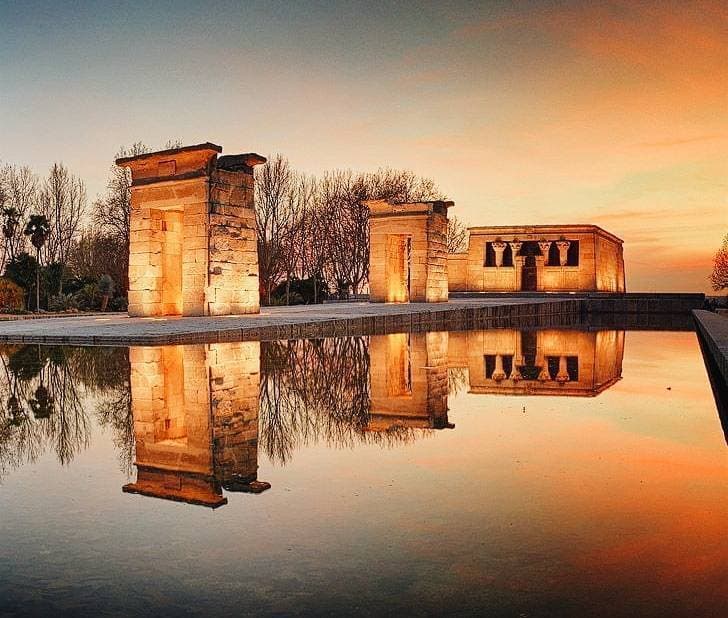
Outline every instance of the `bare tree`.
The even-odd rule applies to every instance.
[[[285,256],[286,238],[290,233],[290,227],[293,223],[293,216],[288,207],[294,176],[287,159],[280,155],[276,155],[264,164],[255,169],[256,213],[259,269],[261,285],[265,292],[268,304],[271,302],[272,289],[282,278],[287,268],[286,264],[292,261],[291,256]]]
[[[723,239],[721,247],[716,253],[713,260],[713,270],[709,278],[713,288],[717,292],[728,288],[728,233]]]
[[[448,253],[461,253],[467,250],[469,233],[466,225],[457,218],[457,216],[448,216],[447,239],[447,245]]]
[[[0,183],[4,190],[3,215],[3,261],[0,267],[4,267],[6,260],[12,260],[27,249],[27,239],[23,232],[27,218],[31,212],[37,210],[38,200],[38,178],[27,166],[19,166],[7,165],[0,170]]]
[[[368,210],[363,202],[373,199],[386,199],[396,202],[411,202],[436,200],[444,197],[432,180],[418,177],[410,171],[393,170],[386,168],[373,173],[355,175],[350,171],[335,171],[325,175],[320,184],[321,204],[327,223],[328,230],[329,276],[340,298],[347,298],[350,291],[359,293],[368,279],[369,255],[369,235]]]
[[[99,233],[115,241],[119,247],[115,270],[122,273],[117,280],[124,291],[128,288],[128,251],[130,239],[131,179],[131,171],[127,168],[118,166],[112,163],[106,189],[106,193],[95,200],[92,205],[93,221],[97,228]],[[150,148],[142,142],[137,142],[128,147],[122,146],[114,156],[114,161],[119,158],[136,156],[150,152]],[[171,142],[167,142],[168,147],[178,147]]]
[[[80,232],[86,208],[86,193],[85,184],[77,177],[70,173],[62,163],[55,163],[51,168],[41,190],[39,204],[39,210],[47,219],[50,226],[50,234],[47,240],[44,250],[47,262],[57,262],[65,269],[68,257],[74,241]],[[58,294],[62,293],[62,285],[63,277],[60,276]]]

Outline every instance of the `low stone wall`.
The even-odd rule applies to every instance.
[[[728,383],[728,318],[708,311],[701,310],[693,311],[693,316],[705,351],[710,354],[710,358],[713,362],[715,367],[722,377],[724,389]]]
[[[501,298],[505,300],[509,298],[530,298],[539,299],[558,298],[579,299],[584,301],[583,309],[586,314],[616,313],[621,315],[632,314],[681,314],[689,316],[691,311],[703,308],[705,301],[705,295],[698,293],[637,293],[617,294],[594,292],[590,292],[559,295],[548,295],[538,292],[490,293],[454,292],[449,295],[451,299]]]
[[[705,294],[678,294],[661,293],[657,294],[629,294],[609,296],[586,296],[585,301],[585,309],[586,313],[653,314],[689,314],[692,310],[702,309],[705,302]]]

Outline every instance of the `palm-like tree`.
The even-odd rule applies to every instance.
[[[50,225],[48,219],[43,215],[31,215],[29,218],[23,233],[30,238],[31,242],[36,249],[36,313],[40,310],[39,302],[40,266],[40,253],[41,249],[46,242],[50,234]]]
[[[5,239],[3,254],[3,265],[7,256],[8,247],[10,249],[10,259],[14,259],[14,254],[12,240],[16,233],[20,220],[20,213],[15,207],[6,207],[2,209],[3,224],[2,227],[2,233]]]

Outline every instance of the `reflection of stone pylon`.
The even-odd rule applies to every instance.
[[[448,370],[447,366],[448,332],[428,332],[430,333],[395,334],[370,337],[369,350],[371,387],[369,431],[386,431],[396,426],[439,429],[454,427],[448,421]]]
[[[122,488],[126,492],[214,507],[224,505],[228,501],[222,494],[222,489],[259,493],[271,485],[257,480],[258,400],[259,390],[259,342],[132,348],[129,353],[131,368],[131,396],[136,448],[137,481]]]
[[[259,390],[260,386],[260,357],[259,342],[215,344],[209,346],[208,363],[210,374],[210,401],[213,426],[213,451],[215,476],[226,490],[259,493],[269,488],[271,484],[257,480]]]

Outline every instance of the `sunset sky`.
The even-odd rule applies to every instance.
[[[140,140],[159,147],[172,137],[186,144],[213,141],[227,152],[284,153],[296,168],[314,174],[333,167],[367,170],[383,166],[406,168],[433,178],[456,205],[450,212],[472,225],[560,223],[597,223],[624,239],[628,291],[707,291],[711,258],[728,228],[728,3],[724,2],[436,2],[429,3],[253,2],[19,2],[0,0],[0,162],[26,164],[43,174],[52,162],[61,160],[86,181],[90,199],[103,190],[112,157],[119,147]]]

